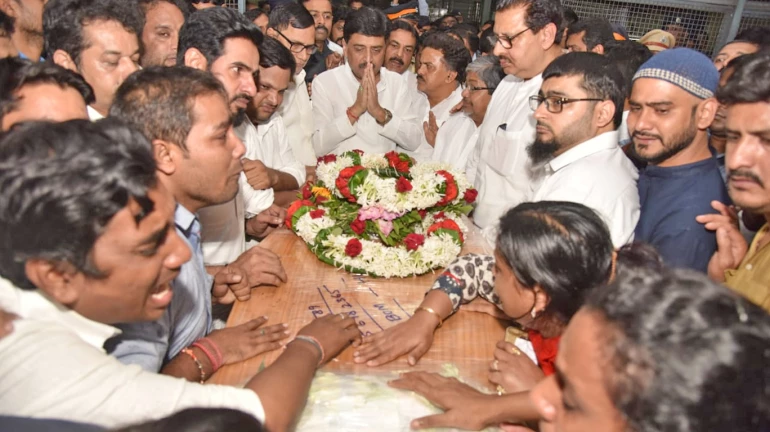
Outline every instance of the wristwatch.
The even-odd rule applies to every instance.
[[[385,113],[385,118],[383,122],[381,122],[377,121],[377,125],[378,124],[381,126],[385,126],[386,124],[390,122],[393,117],[392,113],[387,109],[384,109]]]

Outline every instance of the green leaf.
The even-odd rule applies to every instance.
[[[433,233],[436,234],[449,234],[458,245],[462,245],[463,244],[461,240],[460,239],[459,234],[457,231],[449,229],[441,228],[442,229],[438,229]]]
[[[299,218],[310,211],[311,211],[311,207],[309,206],[303,206],[298,209],[292,216],[292,227],[296,227],[296,224]]]

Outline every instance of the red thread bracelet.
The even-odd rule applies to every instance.
[[[349,108],[346,110],[346,114],[351,117],[356,121],[360,120],[359,119],[359,117],[352,114],[351,108]]]
[[[221,366],[216,360],[210,351],[203,344],[196,340],[191,346],[199,349],[205,354],[209,361],[212,367],[212,374],[218,370]]]
[[[223,356],[217,345],[210,339],[206,337],[199,339],[196,343],[206,344],[210,349],[213,355],[214,362],[217,366],[216,369],[221,368],[225,364]]]

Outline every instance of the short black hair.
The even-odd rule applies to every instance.
[[[173,5],[177,7],[181,12],[186,21],[188,16],[192,13],[190,3],[184,0],[137,0],[138,4],[144,9],[145,13],[155,6],[160,3],[168,3]]]
[[[580,203],[553,201],[521,203],[505,213],[500,220],[500,230],[496,242],[496,248],[519,282],[529,290],[539,285],[548,295],[551,300],[544,311],[566,324],[582,305],[591,290],[604,285],[613,277],[613,245],[609,230],[600,216],[593,210]],[[617,270],[623,272],[625,267],[638,265],[660,267],[660,259],[650,247],[634,244],[625,246],[618,251]]]
[[[17,125],[0,139],[0,233],[0,275],[21,289],[34,290],[35,286],[26,278],[25,263],[30,259],[40,259],[58,263],[68,263],[84,274],[98,278],[104,275],[94,266],[92,253],[94,244],[115,214],[124,208],[132,197],[149,212],[154,204],[147,196],[148,190],[156,185],[155,162],[146,139],[140,132],[115,119],[109,119],[93,123],[87,120],[73,120],[61,123],[31,122]]]
[[[177,145],[187,154],[186,141],[195,122],[194,108],[196,101],[199,97],[211,94],[219,94],[227,101],[227,94],[219,80],[209,73],[179,65],[172,67],[151,67],[135,72],[126,79],[118,89],[109,113],[111,117],[119,118],[143,132],[150,141],[158,139]]]
[[[231,38],[244,38],[251,41],[257,48],[262,41],[263,36],[260,30],[244,16],[232,8],[215,7],[200,10],[195,12],[188,18],[180,31],[177,58],[178,64],[184,64],[184,58],[187,51],[192,48],[198,49],[206,58],[209,67],[222,55],[225,41]]]
[[[479,52],[486,54],[493,55],[493,51],[495,46],[495,34],[492,26],[482,32],[480,37],[479,44]]]
[[[51,59],[57,50],[62,50],[70,56],[75,64],[79,65],[81,53],[87,48],[87,42],[84,38],[84,27],[98,21],[112,21],[120,23],[125,30],[135,35],[141,47],[141,37],[145,20],[143,11],[135,1],[117,0],[50,0],[45,7],[43,15],[44,50],[46,58]]]
[[[0,9],[0,36],[4,36],[9,37],[14,33],[15,27],[15,19],[12,17],[6,14]]]
[[[262,68],[268,68],[276,66],[282,69],[289,70],[292,77],[296,66],[296,61],[291,51],[278,41],[272,38],[266,38],[259,48],[260,58],[259,66]]]
[[[371,37],[380,37],[387,38],[390,32],[390,22],[385,14],[381,10],[368,7],[364,7],[350,13],[345,23],[343,33],[345,42],[349,42],[351,35],[358,34]]]
[[[741,61],[735,65],[727,67],[734,67],[733,73],[724,86],[717,90],[716,97],[721,104],[729,106],[739,104],[770,102],[770,52],[766,51],[761,51],[756,53],[746,55],[739,57]]]
[[[447,31],[448,33],[455,34],[464,40],[468,45],[472,53],[475,53],[479,51],[480,39],[478,35],[478,30],[471,24],[462,23],[453,27]]]
[[[312,16],[304,6],[293,2],[281,4],[270,11],[268,27],[280,31],[289,27],[300,29],[304,29],[315,26],[315,22]]]
[[[626,96],[624,80],[618,68],[609,60],[603,56],[590,52],[572,52],[559,57],[546,68],[542,75],[543,81],[553,78],[565,76],[582,76],[580,87],[588,93],[588,97],[612,101],[615,107],[613,123],[616,130],[622,122],[623,110]]]
[[[568,7],[563,7],[563,15],[564,23],[565,27],[566,27],[579,20],[579,18],[577,14],[572,8]]]
[[[639,268],[617,278],[616,282],[593,292],[586,300],[586,311],[597,319],[601,329],[599,335],[605,387],[615,406],[627,421],[629,431],[758,431],[770,429],[770,367],[770,314],[735,292],[710,280],[707,276],[690,270],[647,269]]]
[[[347,16],[351,10],[346,6],[333,4],[332,11],[333,15],[333,19],[332,23],[333,25],[340,21],[346,20]]]
[[[763,48],[767,48],[770,47],[770,27],[751,27],[741,31],[736,35],[735,39],[753,43]]]
[[[221,6],[225,4],[225,0],[189,0],[191,4],[202,4],[200,3],[207,4],[213,4],[217,6]]]
[[[251,9],[244,12],[244,16],[250,21],[253,22],[258,18],[262,16],[267,16],[267,14],[262,10],[258,8],[254,8],[256,9]]]
[[[220,408],[189,408],[165,418],[119,429],[113,432],[167,432],[171,431],[182,432],[261,432],[265,429],[258,420],[249,414],[237,410]]]
[[[427,36],[422,42],[421,47],[421,51],[428,47],[440,51],[443,56],[443,61],[449,71],[457,72],[456,81],[464,84],[466,76],[466,69],[472,58],[462,42],[446,32],[434,32]]]
[[[553,24],[557,27],[557,32],[554,43],[558,44],[561,40],[561,33],[563,29],[563,14],[561,4],[559,0],[499,0],[496,4],[495,11],[499,12],[515,8],[521,7],[525,8],[527,16],[525,22],[532,32],[536,33],[540,31],[549,24]]]
[[[621,41],[613,41],[604,46],[605,49],[604,56],[617,67],[623,77],[625,98],[629,98],[633,83],[633,77],[639,67],[652,57],[653,53],[645,46],[633,41],[623,40]]]
[[[615,40],[612,27],[607,19],[596,17],[588,17],[570,24],[567,30],[567,38],[585,31],[583,39],[586,46],[589,51],[600,45],[605,46],[610,42]]]
[[[80,93],[87,105],[95,102],[93,88],[78,74],[49,62],[33,62],[14,57],[0,59],[0,124],[5,116],[16,108],[18,101],[17,93],[24,85],[49,84],[54,84],[63,89],[71,88]]]
[[[412,24],[407,21],[403,19],[397,19],[392,21],[387,37],[389,38],[392,33],[397,30],[401,30],[409,32],[415,39],[415,49],[420,40],[420,36]]]

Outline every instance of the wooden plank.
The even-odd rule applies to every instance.
[[[280,256],[289,278],[288,282],[279,287],[258,288],[254,291],[250,300],[235,304],[227,324],[230,328],[262,315],[270,316],[268,324],[287,323],[293,334],[313,319],[331,313],[347,313],[357,318],[361,324],[361,332],[377,333],[407,319],[418,306],[440,271],[418,277],[399,279],[383,279],[351,274],[320,262],[308,249],[299,237],[285,229],[274,232],[261,244]],[[428,354],[413,368],[406,363],[405,357],[389,364],[375,368],[355,364],[352,360],[353,347],[349,348],[326,366],[324,370],[350,373],[373,374],[396,371],[419,370],[439,372],[445,364],[455,365],[465,381],[492,389],[487,380],[488,363],[492,360],[496,342],[504,338],[505,325],[484,313],[461,312],[448,320],[436,333],[435,341]],[[237,364],[223,367],[208,382],[241,387],[265,365],[269,365],[281,352],[274,351]],[[462,253],[493,253],[478,229],[468,222],[470,228]]]

